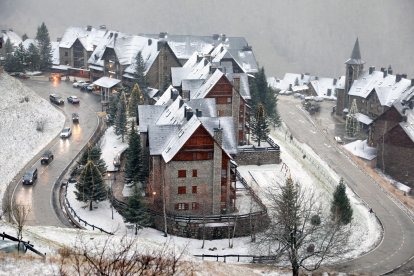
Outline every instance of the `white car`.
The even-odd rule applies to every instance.
[[[81,80],[79,81],[77,81],[73,83],[73,87],[76,88],[80,88],[83,83],[84,85],[85,81]]]
[[[67,127],[63,129],[60,135],[61,138],[69,138],[71,136],[72,132],[70,127]]]

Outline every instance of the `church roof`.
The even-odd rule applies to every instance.
[[[350,59],[349,59],[345,62],[346,64],[355,65],[363,64],[366,62],[362,60],[360,50],[358,37],[355,42],[354,47],[352,51]]]

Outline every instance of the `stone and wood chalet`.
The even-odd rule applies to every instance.
[[[135,82],[134,74],[135,72],[135,58],[140,50],[146,67],[145,75],[149,86],[157,89],[161,89],[165,82],[170,82],[170,71],[171,67],[181,66],[171,49],[165,41],[133,35],[129,35],[118,32],[111,32],[107,33],[103,39],[101,39],[100,44],[96,47],[88,61],[91,72],[91,80],[94,81],[104,76],[121,80],[124,85],[132,87]]]
[[[369,139],[370,145],[377,148],[377,155],[376,166],[396,180],[414,189],[414,173],[413,169],[414,159],[414,85],[407,90],[405,90],[398,99],[382,114],[374,120]]]

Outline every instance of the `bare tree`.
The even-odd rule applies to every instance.
[[[24,205],[14,205],[12,211],[13,211],[14,219],[14,220],[16,224],[17,236],[18,240],[19,238],[18,249],[20,249],[20,243],[23,238],[23,229],[27,222],[27,220],[28,216],[31,211],[31,210],[30,206]]]
[[[2,211],[0,214],[0,221],[4,216],[6,217],[5,219],[10,222],[12,221],[12,189],[9,187],[7,187],[4,194],[3,198],[3,202]]]
[[[330,219],[329,214],[323,215],[323,206],[320,205],[318,199],[313,193],[300,189],[299,184],[294,184],[292,179],[289,176],[286,181],[286,185],[279,187],[279,191],[269,191],[269,197],[271,222],[269,228],[263,233],[258,236],[258,249],[263,252],[265,248],[269,250],[269,254],[275,255],[277,261],[287,261],[291,263],[292,275],[299,275],[300,268],[310,271],[318,269],[323,261],[340,255],[346,252],[346,246],[350,233],[350,226],[345,226]]]
[[[168,242],[158,249],[144,250],[135,238],[124,236],[119,239],[114,236],[108,236],[108,238],[101,243],[95,241],[90,243],[87,238],[79,237],[73,249],[66,249],[60,251],[61,256],[60,275],[191,275],[194,269],[191,264],[180,260],[185,250],[177,252]]]

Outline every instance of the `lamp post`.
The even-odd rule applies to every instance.
[[[108,173],[109,186],[108,189],[108,196],[111,208],[112,220],[114,219],[113,209],[112,200],[111,202],[112,194],[112,182],[111,173]]]

